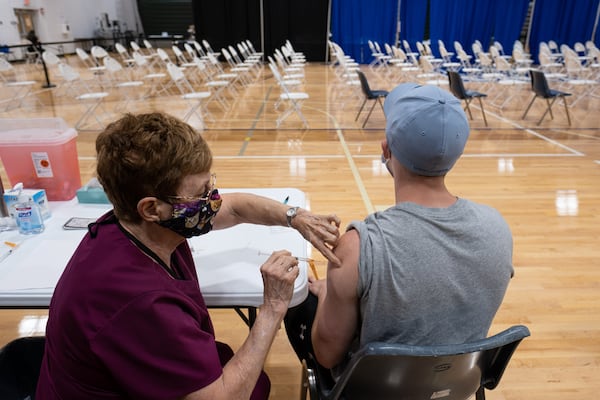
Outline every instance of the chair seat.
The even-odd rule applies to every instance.
[[[549,92],[549,96],[544,98],[551,98],[561,96],[570,96],[573,94],[569,93],[560,91],[552,89],[550,89]]]
[[[283,78],[282,81],[285,85],[290,86],[297,86],[302,84],[302,81],[298,79],[289,79]]]
[[[299,92],[291,92],[287,93],[282,93],[280,96],[281,99],[288,100],[304,100],[309,98],[309,96],[307,93]]]
[[[166,76],[166,74],[162,73],[151,73],[153,74],[148,74],[143,77],[146,79],[150,79],[165,78]]]
[[[367,97],[370,99],[375,99],[380,97],[384,97],[388,95],[388,91],[386,90],[372,90],[371,92],[371,96]]]
[[[234,79],[238,77],[238,75],[233,73],[224,73],[216,76],[217,78],[222,79]]]
[[[91,93],[87,93],[77,96],[76,98],[80,100],[100,99],[107,97],[110,94],[106,92],[93,92]]]
[[[198,92],[188,93],[182,96],[185,99],[199,99],[208,98],[211,94],[212,93],[208,91],[204,91],[202,92]]]
[[[140,81],[127,81],[129,82],[125,82],[119,83],[115,86],[120,87],[138,87],[143,85],[144,83]]]
[[[475,91],[470,90],[466,90],[465,92],[467,97],[487,97],[487,94],[482,93]]]
[[[6,86],[14,86],[12,87],[21,86],[28,86],[33,85],[37,82],[35,81],[16,81],[18,82],[14,82],[6,83]]]
[[[217,81],[212,81],[206,82],[206,86],[211,87],[223,87],[228,86],[230,82],[225,80],[219,80]]]

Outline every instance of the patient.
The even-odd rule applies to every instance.
[[[270,382],[262,370],[268,352],[289,305],[298,271],[298,261],[288,250],[275,251],[260,268],[264,284],[264,302],[246,339],[235,355],[227,345],[217,342],[211,320],[201,292],[191,252],[186,239],[242,223],[288,226],[295,228],[332,262],[339,262],[329,247],[337,243],[339,219],[333,215],[321,216],[259,196],[239,193],[219,195],[212,168],[212,154],[202,135],[183,122],[165,114],[126,115],[99,133],[96,143],[98,178],[114,208],[91,225],[60,278],[51,301],[46,334],[46,346],[37,391],[37,400],[44,399],[268,399]]]
[[[290,341],[301,360],[313,354],[322,367],[332,370],[334,377],[341,372],[354,351],[370,342],[379,341],[415,345],[458,344],[486,337],[492,321],[501,303],[513,272],[512,259],[512,235],[503,217],[493,208],[458,197],[450,192],[445,184],[445,177],[462,154],[469,135],[469,126],[459,100],[438,87],[406,83],[398,86],[387,96],[384,107],[387,122],[385,138],[382,142],[382,157],[393,179],[396,204],[384,211],[372,213],[362,221],[352,222],[333,250],[340,260],[340,265],[329,263],[326,280],[310,280],[310,297],[301,305],[289,310],[285,322]]]

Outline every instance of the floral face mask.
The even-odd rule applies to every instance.
[[[173,206],[172,218],[157,223],[186,238],[189,238],[207,233],[212,230],[212,220],[221,207],[222,199],[217,189],[212,189],[207,196],[201,197],[189,202],[168,202]]]

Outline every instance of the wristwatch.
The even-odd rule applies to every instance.
[[[291,207],[286,211],[286,215],[287,223],[288,227],[292,227],[291,223],[293,218],[296,217],[299,207]]]

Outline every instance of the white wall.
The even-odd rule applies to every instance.
[[[0,0],[0,44],[16,45],[29,42],[20,39],[14,9],[16,8],[33,10],[35,15],[34,20],[37,35],[41,42],[53,42],[68,41],[80,38],[94,38],[96,30],[100,27],[99,21],[101,13],[107,13],[110,20],[118,20],[121,24],[122,31],[126,30],[141,31],[142,27],[138,16],[136,0],[4,0]],[[69,27],[68,31],[64,32],[64,25]],[[66,53],[70,50],[65,48]]]

